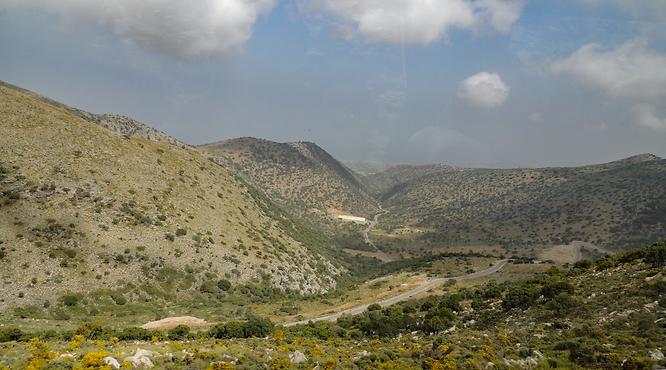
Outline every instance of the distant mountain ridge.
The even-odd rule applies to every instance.
[[[582,240],[612,249],[625,249],[651,243],[666,236],[666,160],[651,154],[641,154],[609,163],[576,167],[527,168],[515,169],[483,169],[423,166],[396,167],[370,177],[365,181],[374,185],[389,212],[383,220],[385,227],[409,225],[430,230],[426,237],[436,244],[498,244],[520,246],[534,246],[567,243],[573,240]]]

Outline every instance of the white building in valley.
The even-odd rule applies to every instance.
[[[348,215],[338,215],[337,218],[344,221],[357,223],[358,224],[365,224],[367,223],[367,219],[363,217],[359,217]]]

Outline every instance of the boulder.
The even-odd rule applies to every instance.
[[[134,355],[125,358],[124,360],[130,362],[133,367],[140,368],[152,368],[154,365],[152,361],[152,352],[147,350],[137,349]]]
[[[649,352],[650,358],[654,361],[660,361],[664,360],[665,356],[664,355],[659,349],[654,349],[656,350],[650,350]]]
[[[102,358],[103,363],[113,368],[114,369],[118,369],[120,368],[120,364],[119,361],[114,358],[110,356],[109,356]]]
[[[290,362],[295,364],[300,363],[306,360],[307,360],[307,358],[304,353],[301,352],[297,350],[298,351],[295,351],[291,354],[289,356]]]

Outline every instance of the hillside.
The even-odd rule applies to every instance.
[[[380,161],[358,160],[344,160],[346,161],[341,161],[346,167],[363,176],[367,176],[382,172],[386,170],[391,167],[389,165]]]
[[[168,135],[132,118],[121,115],[107,114],[97,114],[88,112],[77,108],[71,107],[23,88],[0,81],[0,86],[5,87],[20,92],[33,99],[38,100],[54,107],[65,110],[85,120],[96,124],[123,135],[142,138],[153,141],[168,143],[176,145],[185,146],[186,144]]]
[[[423,237],[436,244],[461,245],[490,243],[508,246],[540,246],[568,243],[574,240],[586,241],[604,247],[615,249],[632,248],[666,237],[666,160],[647,154],[605,164],[568,168],[514,169],[444,169],[433,171],[420,168],[399,171],[405,182],[396,175],[393,185],[380,187],[385,208],[390,210],[380,226],[386,229],[407,225],[417,227],[427,231]],[[391,178],[385,174],[375,175],[375,180],[381,176]],[[426,172],[420,176],[414,176],[414,172]]]
[[[143,357],[157,368],[182,369],[252,369],[261,368],[284,369],[546,369],[662,369],[666,363],[664,352],[666,345],[666,281],[663,273],[666,262],[666,243],[662,242],[633,252],[605,258],[595,263],[583,261],[568,269],[548,268],[526,279],[505,282],[489,281],[472,286],[448,285],[431,296],[413,299],[388,307],[372,305],[363,313],[353,316],[343,316],[334,323],[319,322],[285,328],[275,327],[268,321],[256,317],[219,324],[202,329],[179,327],[164,331],[127,327],[120,329],[94,323],[82,324],[75,333],[31,331],[16,326],[0,328],[0,365],[22,369],[28,364],[48,364],[49,368],[74,368],[101,365],[105,356],[127,362],[140,363],[136,357]],[[515,268],[527,266],[515,261]]]
[[[316,144],[307,142],[280,143],[254,138],[238,138],[205,145],[198,147],[224,163],[229,163],[253,184],[262,189],[270,196],[290,208],[304,214],[316,209],[320,215],[332,209],[365,217],[369,217],[378,210],[377,203],[365,190],[358,177]]]
[[[86,120],[87,114],[75,114],[72,109],[8,85],[0,85],[0,213],[0,264],[2,271],[1,307],[61,302],[64,296],[96,294],[101,301],[168,301],[224,293],[211,291],[216,282],[227,280],[233,285],[247,284],[264,285],[305,293],[326,292],[336,285],[335,278],[342,271],[318,252],[326,253],[327,242],[310,238],[310,233],[258,192],[224,167],[210,161],[197,150],[183,145],[173,145],[171,139],[153,136],[148,140],[135,130],[118,133],[103,127],[104,123],[116,127],[136,127],[136,123],[110,116],[96,116],[100,122]]]
[[[398,165],[390,167],[380,172],[373,173],[363,177],[363,181],[376,197],[380,197],[384,194],[397,191],[402,186],[410,181],[430,174],[442,172],[456,172],[456,167],[443,164],[434,164],[430,165]]]

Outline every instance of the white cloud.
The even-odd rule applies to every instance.
[[[103,1],[79,0],[5,0],[5,7],[28,6],[59,14],[68,24],[97,23],[108,26],[118,35],[129,38],[139,46],[180,57],[193,57],[211,55],[223,55],[239,51],[250,38],[257,19],[261,14],[270,12],[276,0],[200,0],[196,1],[180,0],[125,0]]]
[[[502,80],[498,73],[481,72],[470,77],[461,82],[458,92],[458,96],[475,107],[482,108],[491,108],[500,106],[504,104],[508,98],[510,89]]]
[[[650,49],[645,41],[639,40],[631,40],[613,49],[605,49],[597,44],[589,44],[585,45],[569,56],[561,60],[553,62],[550,66],[551,71],[556,74],[563,74],[568,75],[584,84],[600,90],[609,96],[624,99],[634,103],[633,113],[634,123],[640,126],[661,130],[664,126],[664,120],[659,118],[655,112],[654,105],[660,104],[666,96],[666,55]]]
[[[583,46],[567,58],[552,63],[551,70],[557,74],[566,74],[590,86],[601,89],[610,96],[637,99],[655,99],[666,95],[666,54],[661,54],[649,49],[646,42],[639,40],[632,40],[612,50],[608,50],[597,44],[588,44]]]
[[[478,0],[476,8],[478,9],[479,18],[492,26],[492,28],[499,32],[504,33],[510,32],[512,25],[519,20],[524,4],[522,1],[490,0]]]
[[[480,29],[489,28],[500,33],[507,33],[520,16],[524,5],[524,0],[312,0],[312,8],[330,13],[344,22],[353,25],[354,31],[370,42],[387,43],[430,44],[444,38],[450,28],[468,29]]]
[[[634,123],[639,126],[649,128],[653,130],[666,132],[666,117],[662,118],[658,116],[654,108],[648,105],[644,104],[640,104],[633,107],[632,111],[634,118]]]

